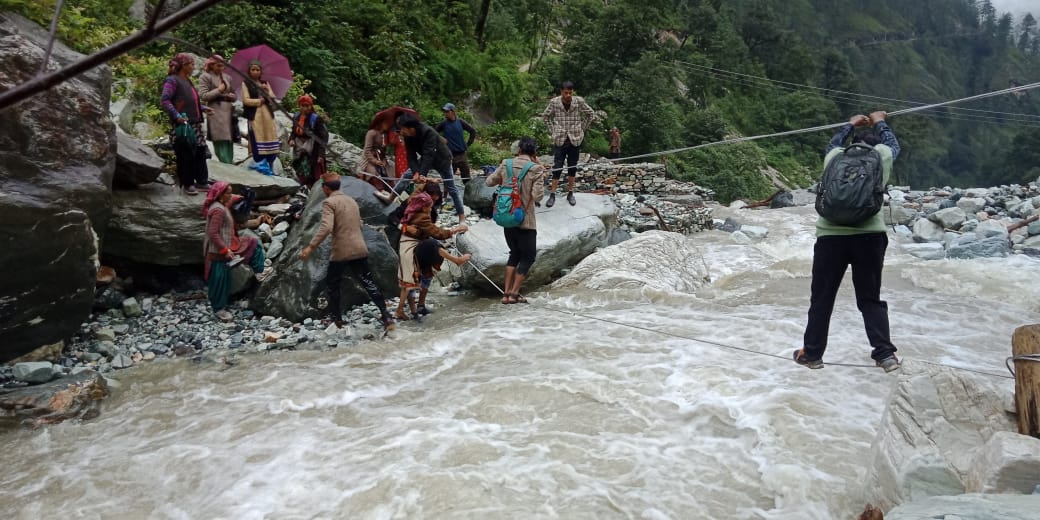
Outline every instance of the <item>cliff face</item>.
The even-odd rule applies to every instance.
[[[103,236],[110,214],[111,185],[116,159],[114,127],[108,117],[111,76],[107,67],[101,66],[36,95],[0,113],[0,225],[0,271],[5,274],[0,286],[0,362],[69,337],[89,314],[95,282],[99,236]],[[8,90],[31,79],[41,69],[48,37],[43,29],[18,15],[0,13],[0,90]],[[50,61],[50,71],[83,57],[56,42]]]

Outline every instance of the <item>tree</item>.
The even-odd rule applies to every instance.
[[[1020,36],[1018,40],[1018,48],[1024,52],[1028,52],[1031,48],[1031,43],[1037,38],[1036,31],[1037,22],[1030,12],[1023,16],[1020,26]]]

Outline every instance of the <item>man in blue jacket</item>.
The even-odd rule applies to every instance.
[[[793,353],[795,362],[812,369],[824,368],[822,358],[827,345],[830,320],[838,290],[847,268],[851,265],[857,306],[863,317],[865,331],[872,349],[871,358],[888,373],[901,367],[895,353],[897,349],[891,342],[887,303],[880,299],[882,272],[888,237],[882,216],[879,212],[856,225],[839,225],[821,216],[817,220],[812,272],[810,308],[802,348]],[[880,157],[883,181],[886,186],[890,178],[894,161],[900,152],[900,146],[892,130],[885,121],[887,113],[882,110],[870,114],[853,116],[831,140],[826,150],[823,168],[845,150],[843,143],[856,128],[872,125],[874,129],[860,129],[853,137],[852,142],[865,144],[872,147]]]
[[[468,147],[472,145],[477,134],[475,129],[469,124],[458,118],[455,105],[447,102],[442,108],[445,116],[445,120],[436,125],[435,130],[444,136],[452,155],[452,167],[458,169],[462,180],[464,184],[470,180],[470,168],[467,153]],[[464,138],[463,132],[469,132],[468,140]]]

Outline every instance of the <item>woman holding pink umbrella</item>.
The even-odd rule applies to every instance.
[[[266,162],[269,168],[278,156],[281,146],[273,111],[274,93],[270,84],[262,79],[263,66],[259,60],[252,60],[248,66],[248,73],[250,81],[244,81],[241,88],[241,97],[244,108],[243,116],[248,120],[248,132],[250,148],[254,161],[258,163]]]

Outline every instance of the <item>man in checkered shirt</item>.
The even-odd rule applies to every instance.
[[[565,157],[568,167],[568,177],[567,200],[573,207],[576,203],[573,193],[578,159],[585,132],[594,118],[594,112],[581,96],[574,96],[574,84],[570,81],[566,81],[561,84],[560,96],[554,97],[543,112],[542,117],[553,139],[554,159],[549,197],[546,206],[551,208],[555,203],[555,196]]]

